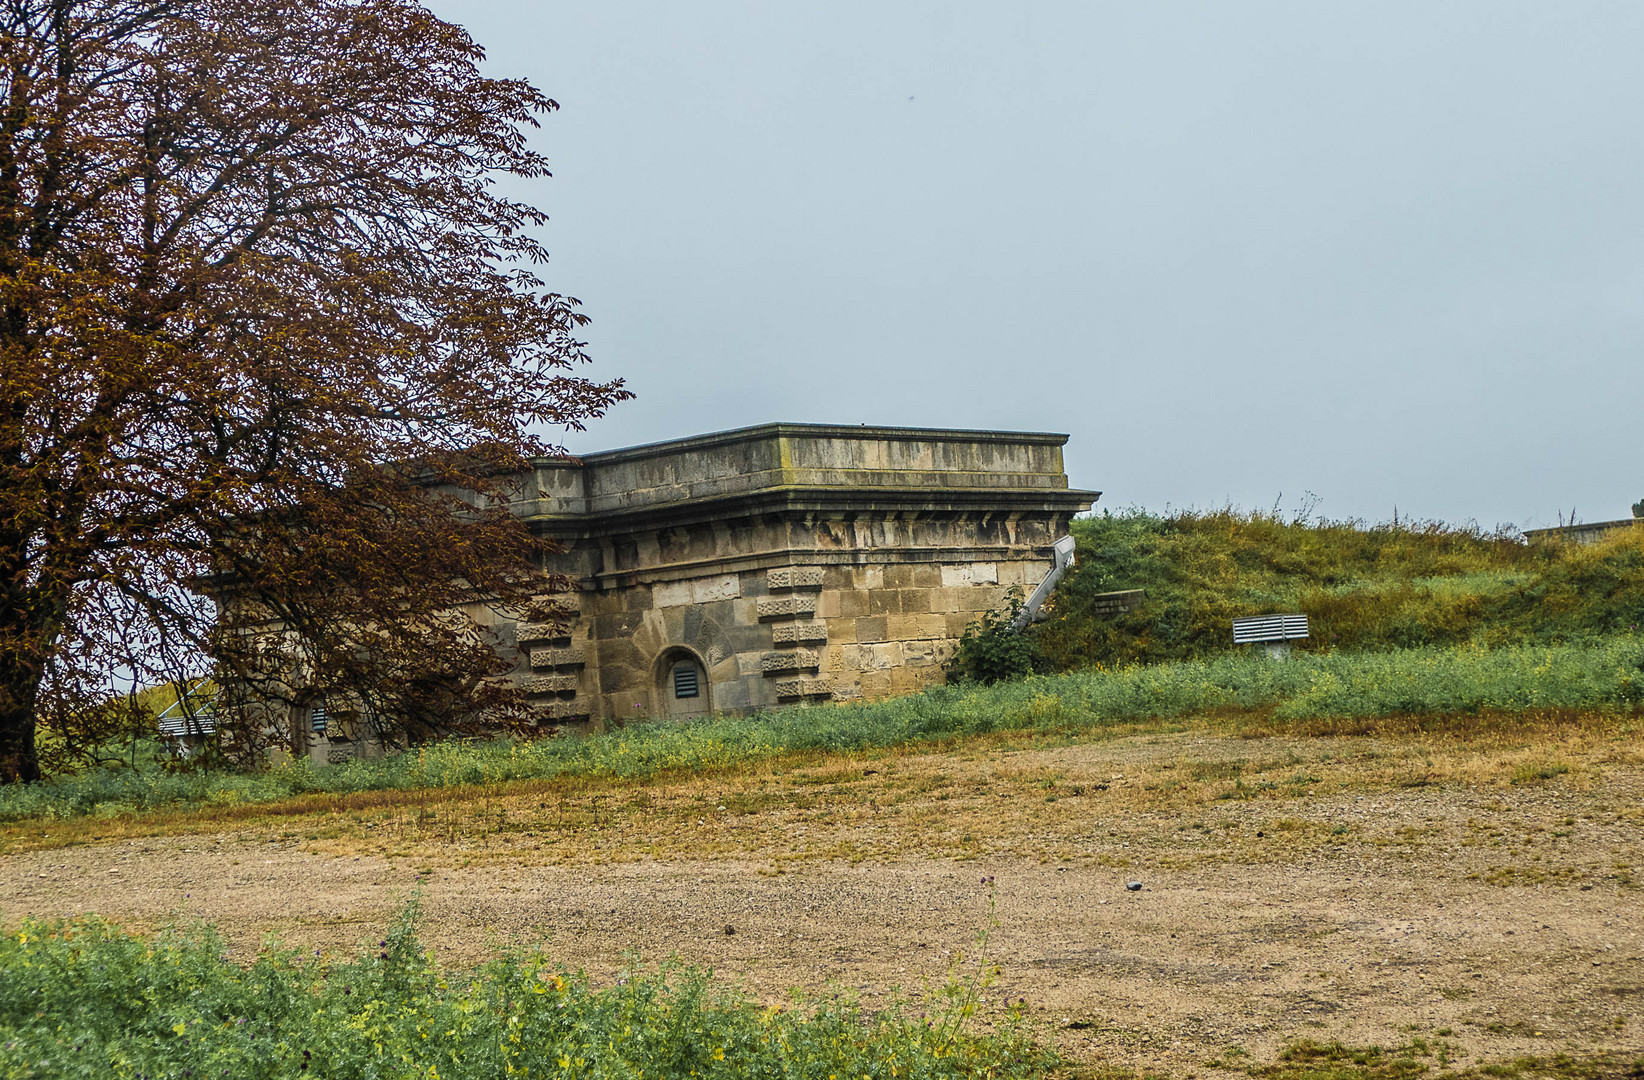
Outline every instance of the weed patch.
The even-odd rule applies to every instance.
[[[208,926],[180,926],[143,938],[98,919],[26,923],[0,940],[0,1071],[17,1076],[230,1076],[244,1080],[321,1076],[343,1080],[381,1076],[463,1078],[592,1076],[721,1077],[1038,1077],[1054,1062],[1026,1038],[1014,1013],[985,1035],[970,1028],[977,986],[959,977],[928,998],[869,1013],[847,998],[794,999],[785,1007],[762,1007],[712,982],[705,972],[673,964],[629,971],[612,986],[596,988],[585,976],[556,967],[540,952],[505,952],[473,970],[446,970],[427,959],[408,912],[377,948],[344,961],[267,947],[247,969],[224,960],[223,943]]]

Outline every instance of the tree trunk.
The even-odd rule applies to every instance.
[[[0,673],[0,725],[0,783],[32,783],[41,778],[35,743],[35,725],[34,709],[38,688],[38,678],[25,671],[13,670]]]

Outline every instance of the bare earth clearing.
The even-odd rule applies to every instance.
[[[609,979],[631,951],[652,962],[676,953],[765,998],[832,983],[874,1005],[893,988],[939,984],[997,907],[987,958],[1003,970],[986,994],[990,1008],[1019,999],[1072,1059],[1193,1075],[1237,1047],[1263,1062],[1295,1039],[1398,1046],[1416,1037],[1453,1044],[1474,1061],[1559,1053],[1631,1055],[1644,1047],[1644,795],[1644,733],[1569,727],[1487,734],[1463,741],[1432,736],[1241,738],[1198,732],[1136,735],[1074,746],[972,741],[949,753],[894,753],[760,765],[709,779],[516,787],[503,794],[373,796],[347,810],[213,822],[110,823],[103,840],[59,848],[48,824],[6,827],[0,864],[0,911],[7,918],[95,913],[146,927],[182,912],[214,922],[246,956],[270,933],[303,948],[348,949],[377,935],[423,877],[424,937],[448,963],[471,962],[505,941],[543,942],[564,963]]]

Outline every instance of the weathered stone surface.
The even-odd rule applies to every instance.
[[[773,685],[778,698],[798,698],[832,696],[834,684],[833,677],[824,676],[816,678],[800,678],[779,680]]]
[[[520,683],[521,688],[526,694],[535,695],[556,693],[578,690],[580,683],[580,676],[572,674],[561,674],[557,675],[533,675],[524,677]]]
[[[811,623],[791,623],[775,625],[772,629],[772,641],[777,644],[794,643],[825,643],[830,635],[826,624],[813,622]]]
[[[582,699],[565,700],[548,702],[538,707],[539,714],[550,720],[563,720],[589,717],[592,713],[590,701]]]
[[[577,666],[585,664],[585,654],[582,648],[574,646],[562,647],[534,648],[530,653],[531,667],[535,669],[570,666]]]
[[[774,651],[765,653],[760,660],[761,671],[767,675],[798,671],[815,671],[819,666],[819,656],[814,650],[801,648]]]
[[[652,602],[657,607],[665,607],[704,604],[724,600],[731,600],[741,596],[740,581],[736,574],[728,574],[709,577],[657,583],[652,590]]]
[[[790,596],[763,598],[759,600],[757,606],[758,618],[763,619],[806,616],[814,614],[818,602],[814,595],[804,594],[795,594]]]
[[[838,666],[842,669],[856,671],[888,670],[900,666],[903,661],[903,646],[901,642],[894,642],[837,646]]]
[[[940,570],[941,583],[942,587],[959,587],[980,584],[998,584],[998,563],[969,563],[965,564],[942,566]]]
[[[819,588],[823,586],[824,572],[822,567],[790,567],[768,570],[766,577],[766,587],[770,590],[809,588]]]

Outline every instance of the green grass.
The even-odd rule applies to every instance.
[[[1590,640],[1644,625],[1644,529],[1626,530],[1597,545],[1525,544],[1515,536],[1433,524],[1365,527],[1357,523],[1285,522],[1273,516],[1226,511],[1160,516],[1137,511],[1075,521],[1078,563],[1056,594],[1054,617],[1036,633],[1044,653],[1060,671],[1104,664],[1207,658],[1230,650],[1230,621],[1237,616],[1287,611],[1309,614],[1313,637],[1299,647],[1311,651],[1401,649],[1434,645],[1502,645]],[[1145,588],[1146,603],[1116,620],[1096,616],[1093,597],[1107,590]]]
[[[1034,731],[1088,737],[1103,730],[1220,711],[1247,713],[1282,723],[1398,716],[1447,717],[1532,710],[1586,710],[1627,722],[1644,700],[1644,636],[1626,632],[1579,643],[1498,648],[1434,647],[1384,652],[1299,654],[1282,663],[1247,654],[1036,677],[990,686],[943,686],[924,693],[876,703],[788,709],[746,718],[711,718],[684,724],[638,724],[600,735],[516,744],[438,744],[390,759],[360,760],[316,770],[305,762],[256,773],[178,772],[157,768],[108,768],[0,790],[0,820],[114,815],[175,807],[229,807],[307,794],[450,787],[564,777],[633,777],[738,767],[750,761],[806,752],[842,752],[920,744],[995,732]]]
[[[30,921],[0,938],[0,1071],[5,1077],[216,1078],[396,1078],[611,1077],[930,1078],[1042,1076],[1052,1062],[1010,1020],[986,1036],[966,1030],[981,982],[957,977],[926,1000],[869,1013],[847,999],[795,1000],[786,1008],[764,1008],[710,980],[704,972],[672,965],[630,972],[614,986],[596,989],[584,976],[558,969],[541,952],[505,952],[473,971],[444,970],[417,943],[410,911],[378,947],[342,961],[267,947],[248,968],[227,961],[222,942],[208,926],[184,926],[141,938],[95,918],[49,923]]]

